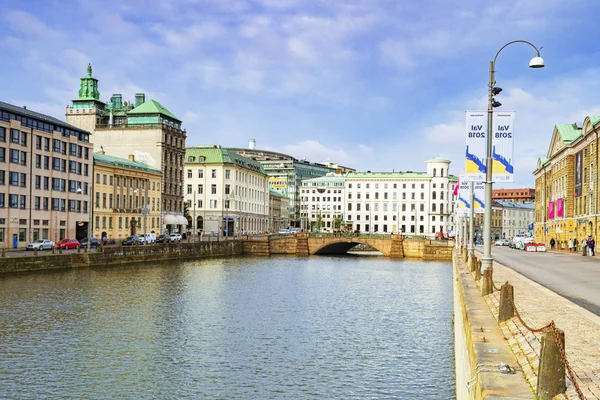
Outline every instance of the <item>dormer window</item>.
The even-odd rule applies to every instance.
[[[188,156],[188,162],[195,162],[195,158],[194,156],[190,156],[189,158]]]
[[[205,162],[205,158],[204,156],[200,156],[198,160],[200,163],[204,163]]]

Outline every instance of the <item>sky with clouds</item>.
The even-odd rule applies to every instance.
[[[452,159],[451,172],[458,175],[464,170],[465,110],[485,110],[489,62],[504,43],[521,38],[542,47],[546,69],[528,69],[528,61],[535,54],[529,46],[517,43],[503,50],[496,65],[496,84],[505,90],[498,97],[506,110],[516,110],[515,147],[515,184],[506,186],[532,186],[536,159],[546,155],[554,124],[580,122],[588,115],[600,115],[600,26],[593,17],[600,14],[600,2],[593,0],[506,0],[492,3],[472,0],[348,0],[152,0],[105,1],[3,0],[0,12],[0,100],[64,119],[65,107],[75,97],[89,61],[99,82],[102,101],[108,101],[112,93],[122,93],[124,99],[133,100],[135,92],[144,92],[182,119],[188,135],[187,145],[214,144],[245,148],[250,138],[256,139],[258,148],[283,152],[312,161],[333,161],[365,171],[425,170],[425,161],[436,156]]]

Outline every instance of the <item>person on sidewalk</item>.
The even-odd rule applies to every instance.
[[[576,237],[573,240],[573,252],[577,253],[577,249],[578,241]]]
[[[590,235],[587,242],[589,250],[589,255],[591,256],[595,256],[595,242],[591,235]]]
[[[583,238],[581,242],[582,246],[582,255],[585,256],[587,255],[587,242],[585,238]]]
[[[555,247],[555,245],[556,243],[554,238],[551,238],[550,243],[551,249],[552,251]]]
[[[573,250],[573,240],[571,239],[569,239],[568,244],[569,252],[572,252]]]

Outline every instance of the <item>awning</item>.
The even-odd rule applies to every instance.
[[[164,224],[167,225],[177,225],[178,223],[178,221],[177,216],[169,214],[166,214],[164,218]]]
[[[177,221],[177,225],[181,225],[186,226],[188,225],[188,220],[183,215],[179,215],[177,216],[176,217]]]

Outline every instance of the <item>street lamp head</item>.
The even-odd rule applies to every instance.
[[[499,102],[494,99],[492,99],[492,107],[494,108],[499,107],[503,104]]]
[[[538,55],[539,56],[534,57],[530,60],[529,67],[532,68],[541,68],[545,67],[545,63],[543,58]]]
[[[502,92],[503,89],[499,87],[493,87],[492,90],[493,95],[497,95]]]

